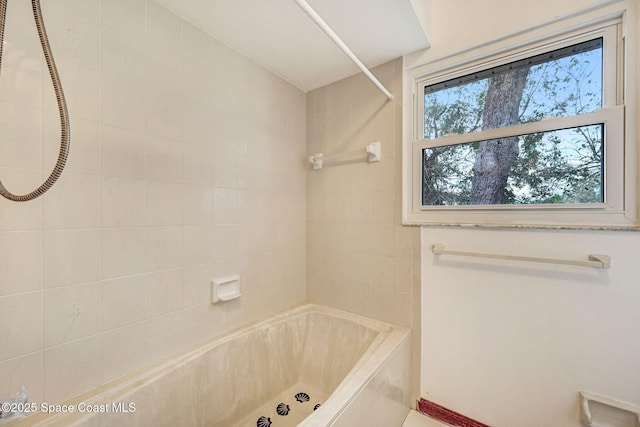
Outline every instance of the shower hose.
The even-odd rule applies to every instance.
[[[20,202],[32,200],[40,196],[50,189],[60,176],[68,158],[70,142],[70,133],[69,116],[62,87],[46,33],[42,16],[41,8],[39,0],[32,0],[32,7],[36,25],[42,48],[51,78],[57,101],[61,125],[61,142],[60,149],[56,164],[50,175],[43,184],[33,191],[29,193],[21,195],[16,195],[7,190],[0,179],[0,195],[10,200]],[[2,63],[2,55],[4,43],[4,33],[7,9],[7,0],[0,0],[0,70]]]

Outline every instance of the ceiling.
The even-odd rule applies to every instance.
[[[206,32],[305,91],[317,88],[359,72],[358,68],[351,61],[298,6],[294,0],[157,0],[162,4]],[[419,10],[427,0],[307,0],[313,8],[366,66],[370,68],[429,46],[423,23],[419,20],[412,4]]]

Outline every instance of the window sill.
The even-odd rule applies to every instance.
[[[560,230],[575,230],[598,231],[631,231],[633,232],[640,231],[640,226],[634,225],[629,226],[583,225],[564,225],[520,224],[491,224],[469,223],[455,223],[439,222],[427,223],[423,221],[403,221],[402,226],[419,226],[439,228],[450,227],[474,229],[537,229]]]

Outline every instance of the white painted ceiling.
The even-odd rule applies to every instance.
[[[344,54],[298,6],[294,0],[157,0],[162,4],[206,32],[305,91],[317,88],[359,72],[358,68]],[[412,5],[425,0],[307,0],[311,6],[352,50],[367,67],[371,68],[399,57],[428,47],[427,37]]]

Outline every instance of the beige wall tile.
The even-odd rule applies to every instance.
[[[237,193],[237,189],[219,188],[213,188],[213,222],[216,224],[232,224],[238,222]],[[290,204],[287,208],[291,208]]]
[[[371,194],[372,202],[372,223],[377,224],[393,224],[394,222],[395,207],[394,192],[376,192]]]
[[[148,74],[147,91],[148,113],[147,122],[149,134],[177,140],[181,140],[183,132],[182,98],[182,80],[176,76],[181,76],[183,63],[182,52],[182,21],[179,17],[152,1],[147,1],[147,38],[148,54],[147,58]]]
[[[147,187],[147,181],[140,179],[128,179],[124,178],[102,177],[102,195],[101,206],[102,226],[141,226],[146,224],[147,209],[147,199],[146,195]]]
[[[100,175],[100,145],[101,139],[99,123],[92,121],[81,119],[74,116],[73,127],[71,133],[69,155],[63,171],[83,174],[96,175]],[[44,134],[43,138],[44,150],[44,168],[49,174],[53,169],[59,156],[61,135],[60,124],[60,118],[57,112],[44,114]]]
[[[184,226],[184,256],[183,260],[184,266],[191,266],[201,264],[205,264],[213,261],[213,252],[215,245],[214,229],[213,226]]]
[[[4,142],[0,146],[0,166],[16,167],[20,168],[39,169],[42,164],[42,113],[36,109],[24,107],[17,104],[10,104],[0,103],[0,139]]]
[[[147,278],[148,282],[148,316],[152,317],[168,313],[183,308],[185,305],[184,300],[183,273],[182,269],[171,270],[154,273],[149,273]],[[200,302],[206,302],[205,299]]]
[[[102,278],[107,279],[143,273],[146,271],[147,235],[147,230],[144,228],[103,228],[102,233]]]
[[[14,203],[4,198],[0,198],[0,230],[36,230],[42,228],[42,222],[43,214],[42,210],[43,203],[41,198],[36,199],[28,203]],[[3,185],[11,192],[15,194],[24,194],[33,190],[42,184],[42,172],[38,170],[34,170],[10,168],[4,168],[0,167],[0,175]]]
[[[0,395],[4,396],[3,401],[7,397],[15,395],[22,386],[27,387],[29,402],[44,402],[44,371],[43,352],[39,351],[5,361],[0,361],[0,376],[4,379],[0,384]]]
[[[101,348],[101,338],[98,334],[84,339],[45,350],[44,357],[44,394],[45,402],[58,402],[101,384],[101,364],[102,359]]]
[[[58,57],[66,60],[99,71],[100,47],[100,0],[54,0],[42,4],[43,13],[46,17],[48,37],[56,55],[56,63]]]
[[[401,163],[396,160],[396,153],[401,153],[401,97],[395,89],[401,78],[401,60],[379,66],[375,70],[397,96],[391,103],[362,75],[356,75],[311,92],[307,95],[307,154],[318,152],[330,153],[361,149],[370,142],[378,141],[382,142],[382,161],[378,163],[355,162],[327,167],[320,171],[307,171],[307,292],[310,300],[331,305],[381,319],[412,326],[415,301],[412,297],[414,289],[414,274],[419,275],[419,257],[413,257],[413,245],[419,238],[419,229],[400,226],[401,187],[396,184],[396,178],[400,173]]]
[[[0,375],[15,368],[33,386],[36,398],[54,403],[207,339],[306,300],[306,184],[305,151],[306,95],[151,0],[52,0],[44,6],[71,117],[72,138],[70,156],[61,178],[44,197],[22,205],[0,200],[0,276],[0,324],[7,325],[0,332]],[[6,49],[0,88],[0,171],[3,182],[17,193],[34,190],[50,172],[58,155],[60,132],[57,111],[35,31],[8,19],[7,41],[19,45],[21,55]],[[216,276],[242,274],[243,298],[227,306],[210,305],[210,281]],[[21,2],[9,2],[10,14],[31,20],[31,10]],[[334,217],[348,218],[351,208],[340,206],[343,200],[333,200]],[[333,228],[332,235],[348,243],[348,228]],[[342,133],[350,125],[342,119]]]
[[[371,228],[372,232],[372,253],[378,255],[395,256],[395,226],[392,224],[372,224]]]
[[[371,260],[371,285],[374,287],[393,290],[394,289],[395,271],[395,261],[394,257],[372,255]]]
[[[102,334],[102,373],[104,382],[115,379],[142,367],[152,359],[147,347],[146,326],[146,322],[142,321],[124,327],[111,330]]]
[[[396,304],[395,302],[396,296],[392,290],[375,287],[372,287],[371,290],[368,311],[367,315],[385,321],[395,323],[396,321]]]
[[[213,187],[185,184],[182,192],[184,213],[184,225],[205,225],[213,223]]]
[[[146,276],[141,275],[123,278],[103,281],[101,286],[102,298],[102,327],[103,331],[109,330],[143,320],[147,317],[147,304],[148,284]]]
[[[211,147],[201,143],[186,143],[183,147],[184,173],[183,177],[185,183],[206,186],[212,186],[213,180],[213,150]],[[207,138],[204,134],[198,141]]]
[[[175,353],[175,348],[183,348],[191,343],[196,335],[197,325],[190,315],[189,311],[183,310],[152,318],[147,321],[147,347],[149,354],[153,354],[155,358],[163,358]]]
[[[43,196],[44,210],[44,225],[45,229],[88,227],[97,227],[100,223],[100,180],[98,176],[65,172],[52,188]]]
[[[70,114],[75,118],[85,120],[96,122],[100,121],[100,72],[94,67],[87,67],[77,63],[58,57],[57,51],[53,51],[56,53],[56,65],[63,87],[66,104]],[[58,115],[58,104],[56,100],[55,92],[48,72],[43,75],[43,108],[48,112]],[[49,23],[46,28],[50,28]]]
[[[103,25],[109,29],[113,28],[126,30],[131,37],[144,38],[146,26],[145,24],[146,8],[146,0],[112,0],[105,4],[101,4],[101,17]]]
[[[411,295],[412,289],[412,259],[395,258],[395,284],[394,289],[398,292],[406,293]]]
[[[10,66],[15,65],[19,63],[26,68],[35,69],[41,68],[41,62],[32,60],[39,58],[41,52],[37,33],[27,26],[22,24],[22,19],[32,19],[32,12],[30,5],[19,3],[19,4],[7,6],[7,15],[14,16],[17,18],[12,20],[7,20],[5,29],[6,35],[6,41],[19,46],[19,49],[14,49],[6,54],[6,64]],[[5,62],[5,58],[3,58],[3,63]]]
[[[147,214],[147,225],[155,226],[166,225],[183,225],[183,195],[185,186],[181,184],[167,182],[153,181],[147,181],[147,204],[146,208]],[[185,214],[189,213],[191,209],[184,209]]]
[[[115,2],[120,4],[120,0],[103,4],[103,21],[101,37],[101,65],[102,121],[106,124],[132,130],[146,131],[146,45],[144,35],[144,11],[141,20],[136,26],[126,26],[124,22],[133,21],[139,21],[138,12],[130,13],[134,9],[133,4],[142,3],[138,0],[118,11],[113,10]],[[115,23],[115,15],[123,17],[121,21]],[[104,13],[108,9],[110,13]]]
[[[217,187],[235,188],[239,188],[239,180],[241,179],[239,173],[239,156],[234,153],[224,152],[216,152],[213,161],[213,185]]]
[[[32,18],[32,11],[28,4],[17,3],[19,4],[7,4],[7,15],[13,18],[6,21],[5,34],[5,44],[16,47],[12,49],[5,49],[3,53],[3,77],[0,81],[0,102],[8,102],[14,104],[38,108],[42,95],[42,64],[41,53],[37,34],[32,27],[22,24]]]
[[[183,240],[183,228],[178,226],[169,226],[167,227],[149,227],[147,231],[147,271],[151,272],[176,268],[182,266],[184,247]]]
[[[65,229],[63,230],[48,230],[44,232],[43,276],[43,284],[45,288],[98,281],[100,277],[100,229]]]
[[[216,225],[212,227],[213,246],[212,257],[213,261],[230,261],[236,259],[238,254],[239,226],[231,224],[232,225]]]
[[[147,154],[147,179],[179,183],[183,183],[183,146],[181,141],[172,140],[153,136],[148,137]]]
[[[42,281],[40,270],[42,263],[42,231],[30,231],[28,232],[0,232],[0,266],[0,296],[40,290]]]
[[[3,57],[3,66],[2,73],[3,77],[0,81],[0,101],[10,103],[14,105],[30,108],[38,108],[42,100],[42,74],[41,70],[33,69],[34,65],[40,62],[35,58],[30,61],[23,61],[29,64],[25,67],[21,63],[13,65],[6,65]]]
[[[210,282],[215,277],[220,277],[216,273],[213,263],[209,263],[183,268],[183,278],[184,306],[187,307],[194,306],[198,304],[202,304],[210,301]],[[246,288],[246,284],[242,286]],[[223,277],[229,274],[225,274]]]
[[[43,317],[42,310],[42,292],[31,292],[22,294],[0,297],[0,322],[3,326],[0,330],[0,342],[4,343],[0,348],[0,361],[37,351],[42,349],[42,341],[43,330],[42,321]]]
[[[112,126],[102,125],[101,130],[101,172],[103,176],[130,178],[133,179],[144,179],[146,175],[146,152],[147,138],[144,133],[118,128]]]
[[[90,283],[54,289],[45,290],[43,295],[44,315],[44,347],[54,346],[101,332],[101,294],[100,283]]]

